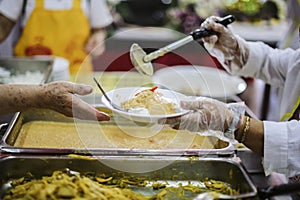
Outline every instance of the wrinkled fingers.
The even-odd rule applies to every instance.
[[[73,117],[75,117],[79,119],[87,120],[102,121],[106,121],[110,120],[110,116],[107,114],[103,112],[98,111],[98,110],[87,103],[77,98],[73,98],[73,106],[72,111]]]

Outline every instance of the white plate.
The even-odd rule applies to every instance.
[[[161,69],[155,72],[152,78],[153,83],[164,87],[165,88],[182,93],[183,94],[197,96],[205,96],[219,98],[238,94],[242,92],[246,89],[247,85],[245,81],[242,78],[230,75],[225,71],[210,67],[187,65],[181,65],[179,66],[174,66]]]
[[[189,111],[185,110],[179,110],[179,112],[173,114],[163,115],[154,115],[138,113],[134,113],[128,112],[124,110],[124,111],[114,108],[107,100],[103,95],[101,99],[104,105],[116,113],[124,117],[133,121],[142,122],[152,123],[156,122],[160,119],[162,119],[172,117],[177,117],[185,114]],[[139,92],[146,89],[151,89],[147,87],[127,87],[125,88],[120,88],[110,91],[106,93],[107,95],[114,104],[121,107],[121,103],[128,100],[132,98]],[[162,93],[164,97],[174,100],[175,105],[176,103],[179,109],[179,104],[180,100],[185,98],[186,96],[177,92],[172,91],[164,89],[156,89],[156,91]]]

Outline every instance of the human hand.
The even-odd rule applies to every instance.
[[[105,46],[104,41],[106,38],[106,33],[105,29],[99,29],[101,30],[94,31],[88,40],[85,46],[85,51],[95,57],[100,55],[104,53],[105,49]]]
[[[37,99],[36,106],[42,108],[47,108],[52,109],[65,115],[69,117],[74,117],[79,119],[88,120],[108,121],[111,118],[107,114],[99,111],[87,103],[83,101],[75,95],[85,95],[89,94],[94,90],[91,86],[62,81],[52,82],[47,84],[41,85],[41,88],[39,90],[40,95]]]
[[[216,22],[221,20],[221,18],[216,16],[212,16],[208,18],[201,24],[201,28],[204,28],[209,30],[213,30],[219,33],[221,33],[220,34],[202,38],[202,39],[207,50],[213,55],[217,57],[219,57],[218,55],[218,51],[222,52],[225,60],[233,61],[237,66],[242,67],[247,61],[249,53],[249,48],[247,42],[243,39],[241,38],[237,35],[233,34],[231,30],[223,25]]]
[[[231,128],[233,131],[225,133],[225,137],[230,139],[234,139],[234,130],[238,128],[240,117],[243,113],[245,109],[243,105],[237,104],[227,104],[217,100],[205,97],[199,97],[195,98],[191,98],[180,102],[181,108],[188,110],[191,110],[191,112],[181,117],[175,118],[170,118],[163,122],[169,124],[177,129],[186,129],[193,132],[202,132],[210,130],[224,132]]]

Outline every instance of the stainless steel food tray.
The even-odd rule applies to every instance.
[[[43,148],[37,148],[19,147],[14,145],[20,133],[20,129],[21,129],[23,125],[29,122],[39,121],[50,122],[59,122],[74,123],[74,119],[66,117],[56,112],[49,110],[34,110],[28,110],[28,111],[16,114],[7,128],[1,141],[1,152],[8,153],[23,153],[46,154],[68,154],[72,153],[83,154],[90,154],[113,155],[164,155],[168,156],[172,155],[177,156],[185,155],[192,156],[218,156],[233,156],[235,152],[235,149],[233,145],[224,141],[218,139],[214,137],[208,137],[204,139],[213,144],[213,148],[185,148],[177,146],[170,148],[155,149],[139,148],[122,148],[118,147],[92,148],[73,148],[73,146],[70,148]],[[121,125],[119,123],[127,124],[131,122],[123,118],[124,121],[118,121],[118,124],[115,123],[113,118],[110,122],[100,122],[100,126],[107,124]],[[103,107],[102,108],[98,107],[98,109],[109,113],[110,111]],[[41,134],[43,133],[43,129],[41,127]],[[83,121],[82,123],[88,123]]]
[[[51,78],[51,74],[53,66],[53,59],[49,57],[50,58],[36,58],[16,57],[8,57],[6,58],[0,58],[0,65],[3,69],[4,68],[10,72],[10,74],[15,75],[24,74],[27,72],[41,72],[41,75],[40,79],[42,81],[37,84],[49,82]],[[25,81],[24,84],[26,83]]]
[[[198,158],[192,160],[186,157],[182,157],[174,159],[174,157],[144,157],[104,156],[93,157],[93,160],[72,158],[64,156],[11,156],[0,158],[0,169],[1,196],[3,196],[7,188],[9,181],[23,177],[30,173],[36,178],[40,178],[43,176],[51,175],[53,171],[67,169],[81,173],[98,174],[104,174],[108,176],[119,177],[127,177],[131,176],[145,178],[151,180],[166,182],[173,186],[178,186],[179,183],[185,184],[190,183],[195,185],[207,178],[225,182],[231,185],[235,189],[239,191],[239,195],[231,195],[232,199],[240,199],[245,198],[250,199],[255,197],[257,191],[253,184],[239,163],[232,159],[218,158]],[[152,195],[158,191],[144,187],[142,188],[131,188],[146,195]]]

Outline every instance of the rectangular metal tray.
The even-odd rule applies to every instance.
[[[51,74],[53,67],[53,59],[49,57],[50,58],[36,58],[16,57],[8,57],[6,58],[0,58],[0,65],[3,69],[4,68],[14,75],[24,74],[27,72],[41,72],[42,76],[43,77],[40,77],[41,82],[37,83],[37,84],[49,82],[51,78]],[[25,81],[24,84],[26,83]]]
[[[108,176],[119,177],[119,178],[132,176],[145,178],[150,181],[157,181],[166,182],[177,187],[179,183],[186,184],[190,183],[196,186],[207,178],[225,182],[231,185],[233,189],[239,190],[239,195],[231,195],[233,199],[238,199],[245,198],[249,199],[255,197],[257,190],[239,163],[233,159],[217,158],[198,158],[192,159],[185,157],[152,157],[145,156],[141,157],[137,156],[126,157],[122,156],[105,156],[89,157],[91,160],[85,159],[72,158],[65,156],[20,156],[9,156],[0,158],[0,172],[1,194],[2,197],[7,189],[7,183],[11,180],[17,179],[23,177],[28,173],[32,174],[34,178],[39,178],[50,175],[57,170],[63,170],[67,168],[70,170],[82,173],[97,174],[104,174]],[[144,187],[142,188],[131,188],[135,191],[141,192],[145,195],[153,195],[156,191],[151,188]]]
[[[152,142],[148,135],[143,135],[141,140],[134,138],[137,137],[142,137],[138,134],[144,134],[139,132],[140,129],[136,129],[135,135],[126,135],[127,141],[131,139],[131,138],[136,139],[136,146],[120,146],[114,145],[113,139],[108,139],[110,135],[103,137],[96,131],[92,129],[93,134],[89,133],[89,129],[80,129],[81,124],[89,126],[95,126],[95,123],[80,120],[75,122],[73,118],[69,118],[50,110],[37,110],[33,109],[20,113],[16,114],[6,130],[1,141],[1,152],[12,153],[27,153],[50,154],[71,154],[69,153],[112,155],[169,155],[208,156],[233,156],[235,152],[235,147],[231,144],[214,137],[196,136],[188,136],[192,138],[189,142],[188,137],[184,138],[181,134],[176,135],[170,142],[170,146],[163,146],[163,148],[148,148],[138,143],[145,137],[147,144]],[[64,147],[58,146],[51,147],[47,146],[37,147],[25,147],[15,145],[23,125],[34,121],[40,121],[48,123],[59,122],[74,124],[75,123],[77,128],[80,127],[71,139],[78,137],[85,145],[85,137],[89,134],[93,135],[92,142],[98,141],[103,143],[105,139],[113,145],[103,147],[98,145],[94,146],[90,146],[88,145],[83,147],[79,146]],[[96,126],[102,127],[106,125],[121,127],[134,125],[132,121],[118,118],[117,122],[113,119],[108,122],[100,122],[100,125],[96,123]],[[56,132],[54,127],[53,137],[56,136],[59,141],[68,140],[67,136]],[[109,113],[112,112],[104,107],[98,107],[98,109]],[[42,135],[45,129],[41,128],[39,131],[38,136]],[[158,146],[160,141],[159,139],[164,137],[160,137],[155,141]],[[123,137],[123,135],[117,134],[113,137]],[[189,144],[196,144],[192,148]],[[42,138],[36,142],[41,142]],[[184,144],[184,140],[188,141]]]

